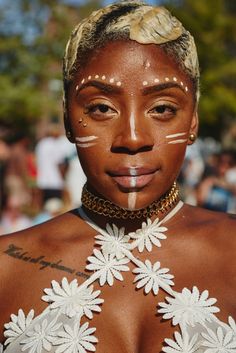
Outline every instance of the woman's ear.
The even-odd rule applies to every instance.
[[[198,113],[196,109],[193,114],[190,128],[189,133],[188,145],[192,145],[195,141],[197,137],[198,132],[199,122]]]
[[[63,111],[64,125],[66,133],[66,136],[71,143],[75,143],[75,142],[71,128],[71,127],[68,116],[68,112],[66,106],[65,100],[63,98]]]

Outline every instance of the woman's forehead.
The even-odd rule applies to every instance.
[[[88,60],[85,66],[79,69],[75,77],[77,83],[88,80],[92,78],[100,78],[103,80],[107,79],[112,80],[116,78],[124,81],[128,79],[143,79],[144,85],[146,80],[163,80],[170,81],[175,80],[184,81],[189,84],[190,79],[188,77],[179,66],[172,57],[171,57],[159,46],[152,44],[140,44],[134,41],[129,40],[127,41],[114,41],[108,43],[103,47],[94,51]]]

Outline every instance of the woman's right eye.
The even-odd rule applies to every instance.
[[[118,114],[117,111],[106,104],[101,104],[103,103],[97,104],[91,104],[87,105],[85,110],[84,113],[96,119],[107,119],[115,117]]]

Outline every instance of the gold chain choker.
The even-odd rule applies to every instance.
[[[110,218],[125,219],[146,218],[151,216],[156,215],[160,212],[162,213],[169,210],[172,206],[176,204],[179,199],[179,190],[176,183],[174,183],[170,190],[159,200],[155,201],[145,208],[133,211],[122,208],[116,205],[110,201],[98,197],[92,194],[87,188],[87,184],[84,185],[81,199],[83,207],[84,207],[93,212]]]

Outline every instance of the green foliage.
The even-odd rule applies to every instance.
[[[227,127],[228,123],[235,120],[236,112],[236,27],[236,23],[235,19],[236,13],[236,2],[229,0],[184,0],[180,1],[168,1],[168,8],[178,17],[194,36],[198,49],[201,73],[201,96],[199,108],[201,124],[201,134],[214,136],[220,138],[223,130]]]
[[[42,119],[50,120],[52,118],[62,116],[62,80],[61,73],[62,59],[65,45],[71,31],[76,23],[93,10],[102,5],[97,1],[89,1],[83,6],[72,6],[66,5],[57,0],[15,0],[14,4],[5,0],[0,7],[0,87],[1,91],[0,100],[0,124],[7,124],[13,129],[32,130],[37,122]]]

